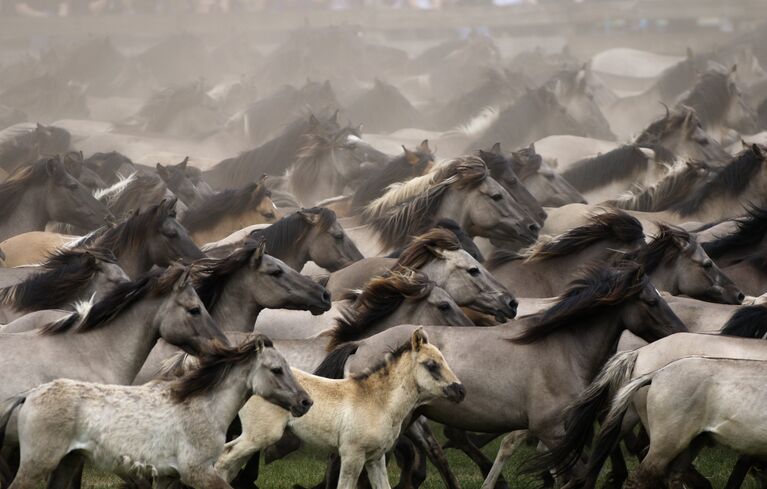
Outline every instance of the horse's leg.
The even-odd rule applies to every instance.
[[[398,439],[394,449],[395,458],[400,469],[400,480],[394,489],[412,489],[413,472],[419,455],[412,440],[406,436],[400,436]]]
[[[348,453],[341,453],[341,464],[337,489],[356,489],[357,482],[365,464],[364,454],[360,452],[343,450]]]
[[[67,489],[71,487],[74,489],[79,489],[81,485],[81,481],[82,471],[84,467],[84,457],[78,453],[74,452],[68,454],[61,460],[56,468],[52,473],[48,480],[47,489]]]
[[[47,476],[55,470],[64,454],[59,455],[50,452],[47,457],[43,458],[35,459],[28,457],[22,461],[14,479],[8,487],[8,489],[35,489],[44,483]]]
[[[628,469],[620,445],[619,445],[610,453],[611,466],[611,470],[608,474],[605,484],[605,489],[619,489],[622,487],[628,476]]]
[[[744,481],[753,463],[753,458],[746,455],[740,455],[738,458],[732,470],[724,489],[739,489]]]
[[[467,436],[468,440],[475,446],[479,448],[482,448],[493,441],[502,435],[497,433],[468,433]]]
[[[365,465],[366,470],[372,489],[391,489],[387,473],[385,455],[382,455],[379,459],[367,462]]]
[[[460,484],[450,468],[443,450],[437,441],[436,437],[424,418],[420,417],[408,428],[408,435],[415,444],[425,451],[433,465],[437,468],[447,489],[460,489]],[[426,474],[423,474],[423,479],[414,487],[418,487],[425,480]]]
[[[527,430],[519,430],[507,434],[502,441],[492,467],[490,471],[482,485],[482,489],[490,489],[494,488],[499,477],[501,476],[503,468],[508,459],[522,442],[527,438]]]
[[[208,467],[201,467],[194,470],[184,471],[181,475],[180,479],[182,484],[198,489],[232,489],[228,482],[223,479],[215,470],[212,465]]]
[[[701,435],[691,441],[688,448],[674,460],[672,467],[677,472],[683,475],[682,481],[685,486],[694,489],[712,489],[712,486],[708,479],[699,472],[693,463],[699,453],[709,440],[705,435]]]
[[[465,431],[446,426],[444,430],[445,435],[450,441],[453,447],[457,448],[464,452],[480,469],[484,477],[486,478],[492,468],[492,462],[475,446],[469,440]],[[496,485],[496,489],[508,489],[508,485],[501,474]]]
[[[225,480],[230,481],[237,475],[238,480],[246,470],[241,471],[238,475],[237,472],[247,460],[248,465],[254,460],[256,461],[255,472],[256,479],[246,479],[251,485],[242,487],[252,487],[252,484],[257,478],[258,474],[258,451],[259,446],[252,440],[246,436],[241,436],[225,444],[223,453],[219,458],[215,465],[216,470]],[[240,487],[237,482],[232,482],[233,487]],[[248,473],[245,477],[252,475],[252,473]]]

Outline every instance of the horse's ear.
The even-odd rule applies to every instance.
[[[757,143],[753,143],[751,147],[753,152],[759,157],[762,158],[764,158],[764,156],[760,147]]]
[[[409,150],[403,145],[402,146],[407,163],[413,166],[417,165],[419,161],[419,157],[416,153]]]
[[[319,125],[320,123],[316,116],[312,113],[311,113],[309,117],[309,122],[310,126],[315,127]]]
[[[732,74],[736,72],[737,70],[737,63],[733,64],[730,70],[730,74]]]
[[[260,266],[262,260],[266,250],[266,241],[262,238],[260,238],[250,257],[249,264],[253,268]]]
[[[259,334],[255,339],[255,352],[257,353],[261,353],[266,347],[266,337],[263,335]]]
[[[181,170],[186,170],[189,159],[189,156],[186,156],[184,160],[176,166]]]
[[[496,142],[491,148],[490,152],[495,153],[493,154],[500,155],[501,153],[501,144],[500,142]]]
[[[191,267],[180,265],[176,266],[183,266],[183,271],[179,277],[174,285],[174,289],[178,291],[183,290],[188,284],[191,271]]]
[[[411,337],[411,347],[412,351],[416,352],[420,351],[422,346],[429,343],[428,338],[423,328],[424,327],[420,327],[414,331]]]
[[[158,162],[156,165],[156,170],[159,176],[160,175],[164,180],[168,175],[167,169],[162,165],[162,164]]]
[[[431,152],[428,139],[425,139],[420,143],[419,148],[422,152],[429,153]]]
[[[534,153],[535,153],[535,143],[533,142],[531,142],[528,148]],[[498,143],[499,145],[499,149],[500,147],[500,143]]]
[[[301,210],[297,211],[300,216],[308,223],[311,225],[315,225],[319,222],[320,218],[320,213],[308,212],[302,208]]]

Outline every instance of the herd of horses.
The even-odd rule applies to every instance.
[[[138,487],[252,488],[258,477],[261,452],[272,461],[307,446],[330,454],[321,487],[391,487],[386,463],[397,460],[400,489],[420,487],[430,460],[448,489],[461,487],[433,430],[441,424],[449,446],[464,451],[485,475],[484,489],[508,487],[503,466],[523,442],[538,446],[519,471],[564,487],[711,488],[711,482],[694,467],[695,456],[712,442],[725,445],[740,455],[726,486],[735,489],[767,463],[766,371],[767,345],[767,116],[767,28],[742,34],[712,51],[675,57],[629,50],[608,50],[581,61],[569,53],[524,52],[506,59],[492,39],[480,35],[443,42],[417,55],[369,40],[352,26],[302,29],[264,56],[236,38],[214,47],[189,34],[172,36],[138,54],[125,54],[105,38],[25,56],[0,69],[0,229],[0,488],[80,488],[85,461]],[[503,435],[495,461],[480,449]],[[630,474],[623,453],[637,455],[640,464]],[[206,153],[184,158],[177,148]]]

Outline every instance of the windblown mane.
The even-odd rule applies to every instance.
[[[485,259],[481,252],[472,239],[460,226],[457,222],[448,218],[440,218],[433,226],[434,229],[438,228],[446,230],[453,234],[458,241],[462,249],[468,253],[480,263],[484,263]],[[410,244],[410,242],[387,255],[388,258],[399,258]]]
[[[677,106],[673,111],[669,111],[662,117],[649,124],[640,134],[635,140],[635,144],[642,146],[649,144],[659,144],[670,133],[677,130],[684,125],[688,118],[690,123],[699,125],[699,121],[693,109],[685,106]]]
[[[703,185],[701,189],[690,198],[670,208],[682,216],[686,216],[697,212],[712,197],[730,196],[735,197],[740,196],[748,187],[760,170],[764,161],[764,156],[752,146],[744,150],[736,156],[717,174]]]
[[[336,220],[336,215],[334,211],[323,207],[315,207],[295,212],[281,219],[265,228],[252,231],[249,235],[250,239],[265,240],[266,252],[274,256],[279,257],[287,250],[299,247],[315,226],[322,232],[330,228]],[[314,225],[308,222],[300,213],[318,215],[318,222]]]
[[[227,214],[235,215],[247,212],[256,208],[264,198],[271,198],[271,193],[265,184],[261,182],[257,182],[235,189],[227,189],[205,198],[187,211],[180,223],[190,232],[208,229],[218,223]]]
[[[136,280],[117,285],[113,290],[96,303],[83,315],[77,312],[40,328],[39,333],[43,335],[55,335],[67,332],[82,333],[94,330],[106,325],[143,298],[150,296],[161,296],[169,293],[182,276],[188,273],[189,268],[178,266],[174,266],[161,270],[151,271]]]
[[[274,347],[272,341],[264,335],[252,335],[238,345],[232,347],[222,344],[213,343],[204,354],[199,357],[199,366],[185,373],[171,384],[171,393],[175,402],[183,402],[194,396],[202,395],[209,392],[224,381],[233,368],[244,363],[255,359],[259,343],[268,348]]]
[[[671,259],[677,256],[680,250],[679,244],[687,244],[695,243],[695,239],[690,233],[679,227],[658,223],[658,234],[647,244],[635,252],[628,254],[627,258],[641,264],[646,274],[650,274],[656,270],[663,262]]]
[[[690,107],[694,109],[700,120],[706,126],[710,126],[721,121],[726,114],[731,102],[732,96],[728,87],[729,81],[728,73],[723,72],[718,69],[711,69],[699,75],[697,82],[692,89],[680,103]]]
[[[198,295],[208,311],[213,312],[230,278],[238,271],[246,267],[251,259],[255,259],[259,264],[264,254],[264,240],[247,240],[226,257],[218,259],[208,258],[196,261],[192,268],[192,282]]]
[[[297,153],[295,161],[288,173],[288,178],[293,189],[299,194],[311,193],[322,175],[328,173],[339,173],[333,166],[334,151],[342,149],[347,143],[349,136],[360,137],[355,128],[345,127],[334,133],[328,134],[312,131],[306,133],[301,137],[302,145]],[[342,155],[352,155],[349,151]]]
[[[425,265],[435,259],[441,259],[438,253],[442,250],[453,251],[461,249],[461,244],[452,232],[439,228],[435,228],[415,238],[404,250],[397,261],[397,266],[415,270],[421,269]]]
[[[119,256],[131,249],[142,246],[149,234],[156,232],[158,220],[168,217],[175,218],[175,198],[150,207],[143,212],[135,212],[118,224],[111,227],[106,226],[87,236],[77,243],[81,246],[94,246],[109,249],[114,255]]]
[[[29,312],[37,310],[66,308],[82,295],[82,291],[99,271],[99,261],[115,263],[116,259],[110,251],[105,249],[94,248],[87,250],[76,249],[68,250],[59,250],[50,255],[40,268],[40,272],[35,274],[18,284],[0,289],[0,304],[7,305],[20,312]]]
[[[624,145],[606,153],[590,158],[580,160],[568,168],[562,175],[570,184],[580,192],[584,192],[640,173],[647,168],[648,158],[637,145]]]
[[[747,209],[747,216],[737,219],[737,231],[733,233],[718,238],[702,245],[709,257],[716,259],[729,252],[734,252],[740,248],[757,244],[762,240],[767,232],[767,208],[763,208],[752,206]]]
[[[571,283],[567,291],[560,296],[555,304],[547,310],[534,316],[536,322],[520,334],[508,339],[514,343],[527,344],[535,342],[557,331],[571,326],[574,321],[594,316],[604,308],[616,305],[640,293],[643,289],[647,280],[642,268],[637,263],[625,262],[618,268],[610,268],[603,266],[588,269],[582,277],[575,280]]]
[[[628,245],[637,243],[644,239],[644,233],[641,223],[634,217],[624,212],[617,210],[610,211],[594,215],[589,218],[590,224],[574,228],[550,240],[534,246],[524,253],[520,253],[499,249],[495,250],[488,261],[488,267],[492,269],[508,262],[523,259],[530,261],[541,261],[569,255],[579,252],[601,240],[612,240],[621,242]]]
[[[720,334],[726,336],[735,336],[739,337],[764,339],[767,334],[767,307],[763,305],[754,305],[738,308],[735,312],[723,327]]]
[[[94,193],[94,197],[103,202],[117,215],[138,208],[144,203],[154,201],[159,198],[160,200],[164,197],[167,190],[167,186],[162,178],[154,174],[147,173],[143,174],[135,173],[122,179],[115,184],[108,188],[99,190]]]
[[[711,169],[708,165],[702,162],[683,162],[677,168],[673,168],[669,174],[657,183],[647,188],[641,188],[617,199],[605,203],[621,209],[648,212],[657,212],[665,210],[697,191],[697,187],[703,183],[703,179],[707,177]]]
[[[403,302],[407,300],[418,301],[428,296],[435,285],[424,274],[410,270],[403,269],[380,277],[375,277],[368,282],[351,307],[341,311],[341,317],[336,320],[336,326],[331,330],[328,351],[343,343],[359,339],[365,336],[366,332],[379,321],[387,317],[400,307]]]
[[[7,218],[17,207],[22,199],[22,195],[26,192],[28,188],[34,185],[41,184],[47,180],[48,176],[46,165],[48,158],[39,160],[30,166],[22,167],[13,172],[4,182],[0,183],[0,217]]]
[[[454,185],[458,188],[468,188],[477,186],[487,178],[489,174],[486,166],[478,157],[466,156],[454,160],[421,177],[415,178],[405,183],[392,186],[388,192],[368,205],[362,214],[379,236],[382,244],[390,248],[394,247],[406,237],[416,235],[427,230],[432,221],[433,215],[439,208],[446,191]]]
[[[417,163],[414,165],[408,161],[405,154],[400,155],[392,159],[381,168],[372,173],[369,177],[362,182],[355,192],[352,202],[352,209],[360,209],[375,199],[379,198],[389,186],[395,183],[405,181],[411,178],[421,176],[430,164],[434,161],[434,155],[430,152],[422,151],[419,147],[414,152],[418,159]]]

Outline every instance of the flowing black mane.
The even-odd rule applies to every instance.
[[[273,348],[273,343],[267,336],[258,334],[251,336],[238,345],[231,347],[227,345],[213,343],[204,354],[199,357],[199,366],[188,371],[176,380],[172,382],[171,389],[172,396],[175,402],[183,402],[189,398],[207,393],[223,382],[231,370],[242,363],[254,360],[261,347]]]
[[[105,226],[87,236],[77,244],[81,246],[94,246],[108,249],[116,256],[120,256],[132,249],[143,246],[149,235],[156,232],[158,223],[169,217],[175,218],[175,207],[176,199],[171,199],[150,207],[143,212],[134,212],[117,225],[111,226]]]
[[[335,212],[321,206],[297,211],[281,219],[265,228],[252,231],[249,235],[250,238],[265,241],[267,253],[278,258],[284,255],[286,251],[299,247],[309,234],[312,229],[316,228],[323,232],[329,229],[336,221]],[[308,219],[314,219],[316,215],[316,223],[312,223]]]
[[[116,259],[110,251],[105,249],[94,248],[87,250],[76,249],[58,251],[48,257],[40,268],[40,272],[35,274],[18,284],[0,289],[0,304],[7,305],[20,312],[27,312],[46,309],[61,309],[69,306],[82,295],[82,291],[99,271],[99,262],[115,263]]]
[[[32,186],[42,184],[48,179],[49,175],[46,167],[48,159],[42,159],[29,166],[20,168],[13,172],[4,182],[0,183],[0,214],[1,218],[7,218],[17,207],[21,201],[23,194]]]
[[[712,258],[719,258],[727,253],[735,252],[739,249],[757,244],[762,240],[767,232],[767,208],[763,208],[751,206],[747,210],[747,216],[737,219],[737,232],[723,236],[702,245],[707,254]]]
[[[649,159],[641,150],[639,146],[631,144],[619,147],[613,150],[595,157],[583,159],[575,163],[562,173],[563,177],[580,192],[585,192],[622,179],[639,174],[646,169]]]
[[[697,82],[692,89],[680,103],[690,107],[694,109],[700,120],[706,126],[712,125],[721,121],[726,114],[731,102],[733,95],[730,90],[729,85],[730,81],[728,73],[724,73],[719,69],[711,69],[699,75]]]
[[[254,259],[260,264],[264,254],[264,241],[248,240],[226,257],[217,259],[209,258],[196,261],[193,265],[192,281],[198,295],[208,311],[213,312],[230,278],[238,271],[246,267],[249,262]]]
[[[657,212],[665,210],[698,191],[698,187],[702,185],[712,170],[705,162],[684,162],[682,169],[674,170],[656,184],[615,200],[608,201],[605,203],[621,209],[648,212]]]
[[[767,306],[761,305],[739,307],[723,327],[720,334],[726,336],[732,336],[763,339],[767,336]]]
[[[658,234],[648,243],[636,252],[628,254],[627,258],[631,259],[642,265],[646,274],[650,274],[656,270],[662,263],[677,256],[683,247],[696,243],[695,238],[689,233],[683,229],[678,227],[664,224],[657,224],[658,228]]]
[[[410,269],[418,270],[433,260],[440,258],[439,254],[440,250],[453,251],[461,249],[461,244],[452,232],[439,228],[435,228],[415,238],[403,251],[396,262],[398,266]]]
[[[208,229],[214,226],[226,215],[234,215],[244,213],[253,210],[266,198],[271,198],[271,192],[262,180],[236,189],[226,189],[201,200],[195,205],[183,216],[181,223],[188,231],[193,232]]]
[[[341,344],[359,339],[365,335],[375,323],[387,317],[400,307],[403,302],[407,300],[418,301],[428,296],[435,285],[424,274],[410,270],[403,269],[399,271],[371,279],[365,286],[361,294],[357,297],[352,306],[341,311],[341,317],[336,320],[336,326],[331,330],[328,351]]]
[[[535,323],[520,334],[508,339],[514,343],[527,344],[537,341],[556,331],[570,327],[575,320],[595,316],[601,309],[619,304],[641,292],[647,283],[647,279],[642,268],[635,263],[627,262],[619,268],[610,268],[603,266],[588,269],[582,277],[575,280],[571,283],[567,291],[562,294],[554,305],[544,312],[534,315]]]
[[[523,259],[530,261],[546,260],[569,255],[579,252],[601,240],[615,240],[632,246],[644,240],[644,233],[641,223],[634,217],[617,209],[609,212],[600,213],[589,218],[590,224],[574,228],[554,238],[550,241],[534,246],[528,253],[522,254],[501,249],[496,249],[488,261],[487,265],[491,270],[507,262]]]
[[[753,145],[737,155],[721,170],[700,189],[694,196],[670,208],[685,217],[696,212],[712,197],[730,196],[735,197],[740,196],[748,187],[760,170],[765,159],[760,147]]]
[[[189,268],[178,266],[173,266],[163,270],[153,270],[136,280],[117,285],[116,287],[99,301],[92,305],[85,315],[76,312],[64,318],[41,327],[39,331],[41,335],[55,335],[67,332],[83,333],[97,329],[106,325],[143,298],[149,296],[161,296],[169,293],[182,278],[189,273]]]

